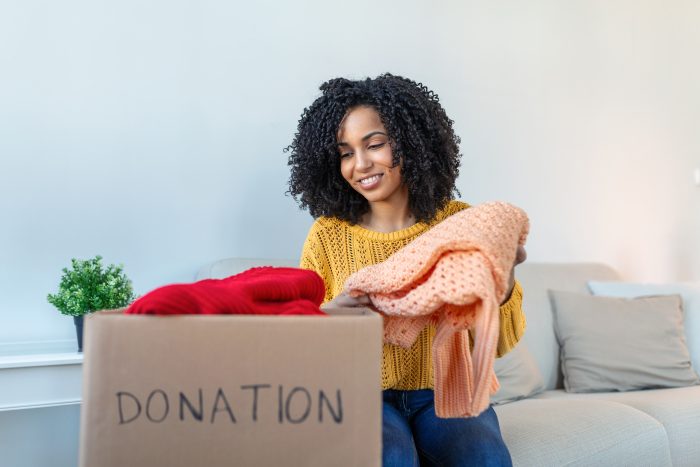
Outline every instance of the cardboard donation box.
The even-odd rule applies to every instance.
[[[80,467],[233,466],[379,466],[381,462],[381,406],[380,363],[382,348],[382,317],[365,309],[346,309],[342,315],[324,316],[183,315],[171,316],[124,315],[121,311],[103,311],[86,316],[80,440]]]

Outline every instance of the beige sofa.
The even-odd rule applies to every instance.
[[[495,408],[498,415],[503,436],[516,466],[700,466],[700,386],[635,391],[580,394],[568,393],[564,390],[560,361],[560,350],[554,330],[548,289],[588,293],[587,282],[591,280],[606,281],[620,280],[619,275],[609,267],[601,264],[567,264],[525,263],[517,267],[516,276],[523,286],[527,328],[521,346],[497,362],[496,370],[503,386],[501,395],[521,391],[520,387],[508,388],[514,373],[522,373],[513,379],[528,379],[536,394],[510,402],[501,401]],[[268,260],[235,258],[219,261],[206,266],[199,271],[196,279],[225,277],[255,266],[297,266],[296,260]],[[526,348],[532,365],[527,367],[518,362]],[[700,347],[700,335],[688,335]]]
[[[550,264],[524,263],[515,271],[524,288],[524,306],[528,325],[523,341],[531,351],[543,376],[545,391],[530,398],[502,405],[496,407],[504,438],[511,452],[515,465],[534,466],[560,465],[603,466],[700,466],[700,386],[636,391],[581,394],[564,392],[559,361],[559,347],[553,328],[552,312],[547,290],[552,289],[588,293],[587,282],[591,280],[620,280],[619,275],[609,267],[599,264]],[[700,340],[700,335],[689,335],[688,339]]]

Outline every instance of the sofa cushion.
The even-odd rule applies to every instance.
[[[532,355],[524,342],[520,341],[515,348],[502,357],[495,360],[494,364],[494,368],[500,384],[500,388],[495,394],[491,396],[490,400],[493,405],[499,405],[532,396],[544,390],[544,384],[541,373]]]
[[[680,388],[658,389],[624,392],[578,394],[561,390],[547,391],[534,396],[534,399],[553,399],[569,401],[578,400],[607,400],[624,404],[646,413],[662,423],[667,433],[673,466],[697,466],[700,458],[700,386],[690,386]]]
[[[690,355],[692,365],[695,371],[700,374],[700,283],[652,284],[639,283],[591,281],[587,284],[591,292],[596,295],[631,298],[645,296],[678,294],[682,296],[683,302],[684,325],[686,340]]]
[[[548,400],[526,399],[495,407],[504,441],[508,447],[515,466],[582,466],[603,465],[607,466],[634,465],[672,466],[667,436],[662,424],[649,415],[632,407],[616,402],[604,400]]]
[[[684,336],[680,296],[661,296],[630,299],[603,297],[560,291],[549,291],[553,304],[555,333],[561,346],[561,360],[565,389],[570,392],[623,391],[656,387],[673,387],[686,386],[700,383],[698,377],[690,366],[690,358]]]

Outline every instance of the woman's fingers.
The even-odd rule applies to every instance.
[[[357,302],[361,305],[367,305],[371,304],[371,301],[368,295],[362,295],[358,297],[356,297]]]
[[[371,302],[368,295],[361,295],[357,297],[352,297],[344,291],[335,301],[338,306],[352,307],[357,306],[363,306],[371,304]]]

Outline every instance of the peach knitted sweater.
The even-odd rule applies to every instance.
[[[493,369],[499,330],[499,304],[505,296],[518,245],[524,245],[529,229],[529,221],[524,211],[508,203],[491,202],[460,211],[444,220],[381,263],[364,268],[348,278],[344,286],[350,295],[368,294],[374,306],[385,315],[384,326],[384,341],[405,347],[410,346],[424,327],[431,321],[436,325],[436,332],[432,348],[434,372],[435,410],[438,417],[475,417],[488,407],[490,395],[498,391],[499,385]],[[473,358],[470,352],[468,329],[472,330],[474,338]]]

